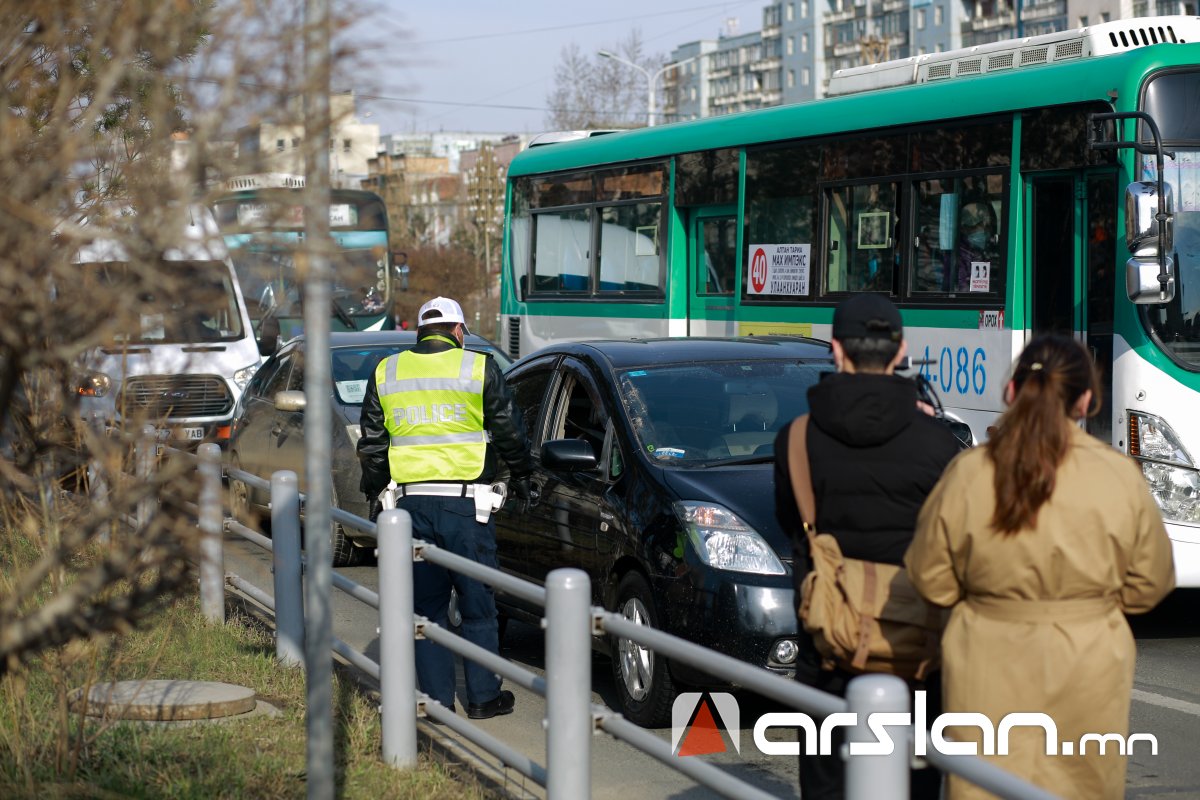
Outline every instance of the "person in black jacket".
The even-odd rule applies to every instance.
[[[373,370],[364,396],[358,453],[362,468],[361,487],[377,516],[377,498],[393,479],[397,484],[396,507],[410,512],[413,536],[492,568],[498,568],[491,504],[492,484],[498,476],[498,455],[510,469],[509,491],[523,503],[528,503],[532,462],[525,426],[500,369],[489,355],[462,351],[466,329],[461,307],[453,299],[437,297],[422,306],[418,315],[418,343],[411,351],[390,356]],[[452,587],[457,591],[463,638],[495,654],[499,648],[497,614],[491,588],[481,582],[424,561],[414,565],[414,612],[446,628]],[[513,712],[514,693],[501,689],[500,675],[470,660],[464,663],[468,717],[479,720]],[[455,669],[452,652],[426,639],[416,644],[416,670],[421,690],[448,709],[454,709]]]
[[[905,354],[901,316],[894,304],[883,295],[867,293],[853,295],[834,310],[832,345],[837,371],[809,389],[810,421],[807,434],[807,447],[816,506],[816,530],[834,535],[845,557],[899,565],[914,533],[918,512],[950,460],[959,452],[959,443],[947,428],[919,407],[916,383],[893,372]],[[795,592],[810,569],[808,546],[792,487],[787,455],[790,424],[779,432],[775,445],[775,486],[777,519],[793,539]],[[844,763],[838,755],[800,756],[800,795],[807,800],[842,798],[844,791]],[[852,674],[836,669],[825,669],[811,636],[800,629],[796,680],[843,697]],[[938,798],[940,775],[932,768],[914,772],[912,798]],[[938,686],[928,686],[931,705],[939,700]],[[840,749],[841,728],[834,730],[833,753]]]

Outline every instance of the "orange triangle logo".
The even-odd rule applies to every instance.
[[[692,723],[684,735],[679,748],[677,755],[682,757],[726,752],[727,748],[715,721],[709,704],[706,700],[702,700]]]

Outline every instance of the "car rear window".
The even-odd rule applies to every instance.
[[[413,342],[361,348],[342,347],[332,350],[332,374],[337,400],[346,405],[361,405],[363,401],[371,374],[381,360],[393,354],[411,349],[417,343]],[[497,360],[499,366],[503,369],[512,362],[503,354],[490,348],[476,347],[469,341],[465,349],[490,355]]]

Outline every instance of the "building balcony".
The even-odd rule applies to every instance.
[[[825,24],[828,25],[840,22],[854,19],[856,16],[856,9],[850,8],[839,12],[827,14],[825,18]]]
[[[1022,9],[1022,16],[1025,21],[1042,19],[1059,16],[1065,16],[1067,12],[1066,2],[1056,2],[1033,5],[1025,5]]]
[[[719,79],[728,77],[732,75],[732,68],[728,66],[710,69],[707,77],[710,79]]]
[[[884,0],[881,7],[882,13],[888,13],[908,10],[909,6],[910,0]]]
[[[837,58],[859,53],[862,45],[856,41],[837,44],[833,48],[833,55]]]
[[[781,35],[781,27],[777,24],[768,26],[764,26],[761,31],[761,39],[779,38]]]
[[[783,60],[777,56],[772,56],[752,62],[749,66],[750,71],[759,72],[774,70],[780,68]]]
[[[1015,12],[1007,11],[999,14],[993,17],[980,17],[967,21],[963,23],[963,32],[980,32],[1015,26],[1016,20]]]

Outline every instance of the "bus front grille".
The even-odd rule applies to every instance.
[[[122,388],[121,401],[126,413],[147,413],[151,415],[179,418],[227,415],[233,408],[233,398],[224,380],[214,375],[151,375],[133,377],[126,380]]]

